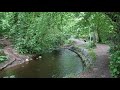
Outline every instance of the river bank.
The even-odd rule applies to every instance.
[[[33,59],[29,58],[32,56],[30,55],[22,55],[17,52],[12,46],[11,42],[7,39],[3,38],[5,39],[0,39],[0,43],[3,47],[3,49],[1,50],[3,54],[7,56],[8,58],[9,59],[1,63],[0,64],[0,70],[8,68],[13,67],[15,66],[29,61]]]
[[[94,67],[92,67],[86,71],[82,73],[77,77],[79,78],[111,78],[110,70],[109,65],[110,62],[109,57],[109,52],[108,54],[110,47],[108,45],[102,44],[97,44],[97,46],[94,50],[96,54],[96,60],[93,66]]]
[[[111,77],[110,74],[109,69],[109,65],[108,67],[109,63],[108,54],[109,46],[101,44],[97,44],[97,46],[94,50],[94,52],[95,52],[97,56],[96,59],[97,57],[95,64],[94,62],[94,66],[84,72],[81,73],[79,77],[79,74],[77,78],[107,78]],[[2,72],[2,68],[5,67],[4,69],[6,69],[17,66],[24,63],[27,63],[32,60],[32,55],[22,55],[17,52],[12,46],[12,45],[9,40],[5,39],[0,39],[0,45],[1,43],[4,47],[3,48],[3,52],[7,57],[8,55],[8,60],[0,64],[0,69]],[[4,66],[9,65],[6,67]],[[78,43],[79,45],[79,42]],[[68,46],[67,47],[68,49]]]

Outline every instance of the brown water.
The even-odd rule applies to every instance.
[[[3,78],[60,78],[72,76],[71,77],[74,75],[77,75],[84,70],[83,69],[82,63],[79,57],[74,53],[68,50],[61,50],[59,51],[55,51],[51,53],[47,53],[42,56],[42,59],[36,60],[31,61],[17,66],[12,68],[10,68],[1,72],[0,73],[0,77]]]

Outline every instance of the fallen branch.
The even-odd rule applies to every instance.
[[[1,71],[8,67],[10,65],[14,62],[16,61],[16,59],[12,61],[3,66],[0,70]]]

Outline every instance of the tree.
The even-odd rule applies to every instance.
[[[7,22],[7,24],[1,23],[5,25],[3,25],[0,27],[5,26],[3,27],[7,30],[8,28],[7,34],[11,39],[12,40],[14,45],[19,52],[24,53],[43,53],[50,52],[61,46],[64,43],[66,32],[69,27],[68,25],[71,17],[69,16],[72,16],[72,13],[58,12],[37,12],[39,13],[33,12],[10,12],[12,13],[7,12],[6,13],[2,13],[4,18],[2,18],[3,20]],[[3,31],[3,28],[2,29]]]

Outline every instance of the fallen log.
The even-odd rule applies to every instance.
[[[16,61],[16,59],[4,65],[0,70],[1,72],[3,70]]]

